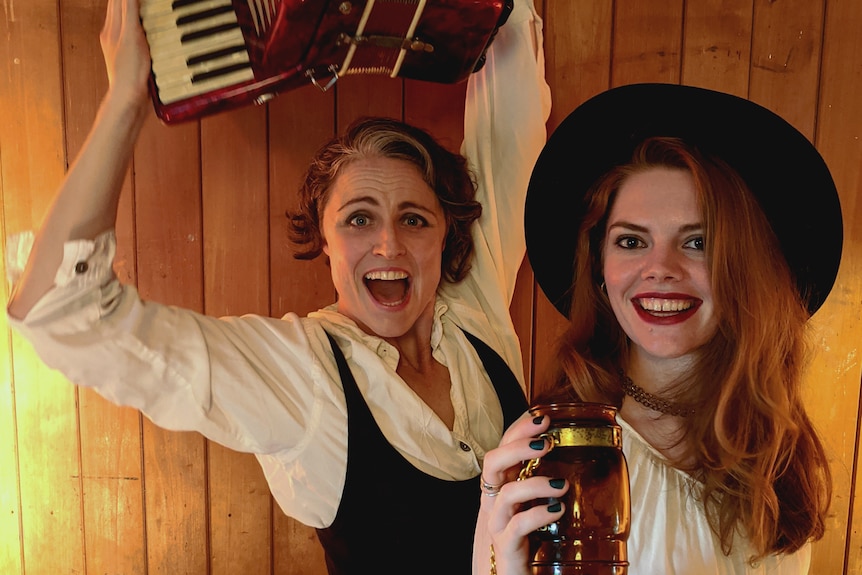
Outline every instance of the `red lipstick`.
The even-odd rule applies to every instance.
[[[631,303],[640,319],[647,323],[654,325],[673,325],[684,322],[694,315],[702,304],[702,300],[686,294],[676,293],[642,293],[631,299]]]

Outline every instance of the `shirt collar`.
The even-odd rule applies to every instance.
[[[365,346],[376,351],[377,355],[384,357],[389,357],[393,355],[387,352],[393,347],[378,336],[365,332],[351,319],[337,311],[337,304],[333,303],[317,311],[309,313],[307,317],[322,320],[342,330],[345,336],[361,341]],[[443,317],[450,307],[438,294],[435,303],[434,316],[431,334],[431,344],[433,352],[438,349],[443,338]]]

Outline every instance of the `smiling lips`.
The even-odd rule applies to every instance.
[[[634,307],[640,318],[648,323],[664,325],[676,324],[685,321],[695,313],[702,303],[700,299],[675,297],[639,297],[631,299]]]
[[[367,273],[363,279],[372,297],[376,302],[385,307],[397,307],[406,301],[409,291],[409,276],[406,272],[393,270],[380,270]]]

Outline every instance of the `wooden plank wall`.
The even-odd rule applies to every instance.
[[[638,0],[546,0],[538,5],[545,16],[547,69],[554,96],[551,130],[579,103],[608,87],[641,81],[682,82],[746,96],[782,114],[817,144],[834,174],[844,207],[846,248],[836,290],[813,322],[817,353],[807,381],[806,397],[831,454],[836,491],[826,537],[815,546],[812,574],[862,573],[862,525],[855,507],[860,371],[857,343],[862,339],[862,44],[862,2],[855,0],[716,0],[649,2]],[[11,575],[68,573],[187,574],[323,574],[321,555],[313,531],[285,517],[273,503],[253,457],[234,453],[195,435],[163,432],[131,410],[118,408],[41,367],[26,343],[10,332],[0,316],[0,572]],[[320,262],[296,262],[288,254],[283,213],[291,206],[302,170],[314,149],[357,115],[393,115],[430,129],[454,149],[461,139],[463,86],[440,86],[416,82],[347,78],[326,95],[310,87],[283,95],[264,107],[245,109],[170,129],[151,118],[141,138],[124,189],[119,221],[118,274],[147,297],[215,314],[308,312],[334,299],[327,268]],[[97,42],[106,0],[3,0],[0,28],[0,183],[2,239],[37,225],[68,164],[80,148],[107,83]],[[528,374],[538,378],[549,361],[550,344],[563,323],[536,288],[526,263],[512,310],[521,337]]]

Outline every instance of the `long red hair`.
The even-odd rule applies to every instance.
[[[578,234],[569,324],[559,343],[559,362],[552,379],[557,391],[584,400],[622,405],[619,368],[625,365],[627,338],[617,322],[602,288],[602,251],[607,218],[619,187],[630,174],[656,167],[682,168],[692,173],[701,206],[714,301],[719,326],[714,336],[702,349],[693,371],[682,381],[676,382],[671,399],[696,406],[696,414],[683,420],[685,454],[673,464],[702,481],[701,502],[726,554],[730,552],[737,531],[745,535],[756,552],[753,561],[766,555],[795,552],[808,541],[822,538],[832,490],[831,476],[824,448],[807,414],[801,396],[802,376],[807,354],[806,325],[809,314],[769,222],[742,179],[722,161],[705,156],[676,138],[650,138],[637,148],[630,163],[608,173],[589,193],[588,209]]]

